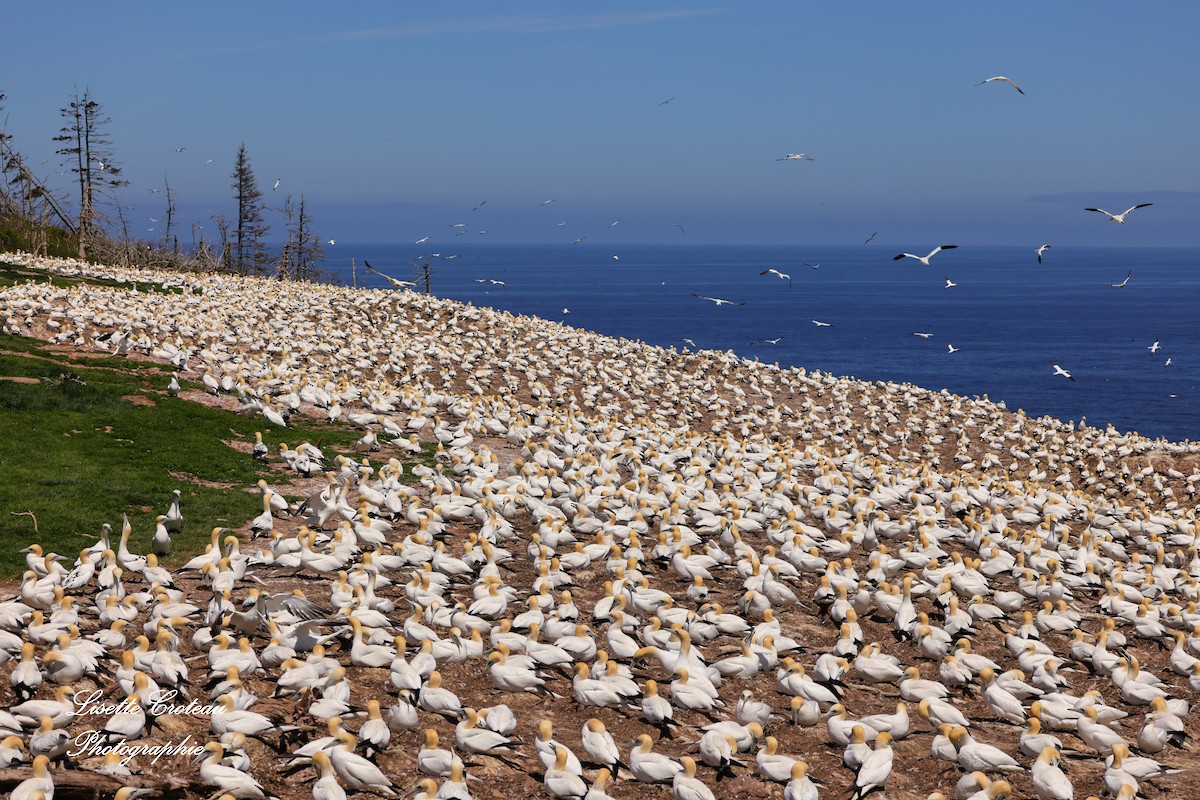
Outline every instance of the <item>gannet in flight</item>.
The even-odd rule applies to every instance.
[[[1111,220],[1120,224],[1124,224],[1125,218],[1131,211],[1141,208],[1153,205],[1152,203],[1144,203],[1135,205],[1118,214],[1111,213],[1099,208],[1086,208],[1083,210],[1096,212],[1104,214],[1110,218]]]
[[[761,275],[766,275],[770,274],[782,279],[788,280],[790,287],[791,283],[791,279],[790,274],[784,273],[774,268],[769,268],[759,273]]]
[[[926,332],[914,332],[913,336],[914,335],[926,339],[930,338],[935,334]]]
[[[951,288],[957,286],[958,284],[954,282],[947,276],[945,278],[945,288]]]
[[[814,319],[810,321],[815,325],[819,327],[830,327],[832,323],[823,322]]]
[[[1053,375],[1061,375],[1074,382],[1076,381],[1070,373],[1059,365],[1053,362],[1050,362],[1054,371]]]
[[[953,249],[959,247],[956,245],[943,245],[934,249],[927,255],[923,257],[909,253],[902,253],[893,257],[894,262],[906,258],[911,258],[916,260],[925,266],[929,266],[930,259],[939,252],[943,250]]]
[[[398,280],[387,275],[372,267],[369,263],[364,260],[364,264],[368,270],[382,277],[397,288],[404,288],[417,286],[412,282]]]
[[[702,300],[713,302],[719,307],[725,304],[736,306],[741,306],[746,304],[743,302],[739,302],[710,297],[702,296],[692,292],[692,296]]]
[[[1126,285],[1132,274],[1131,269],[1127,274],[1124,280],[1118,284],[1110,284],[1109,286],[1113,288],[1124,288]]]
[[[1005,76],[995,76],[986,79],[975,85],[982,85],[990,82],[999,81],[1008,83],[1021,94],[1025,94],[1012,80]]]
[[[1160,340],[1156,339],[1152,345],[1146,348],[1153,354],[1156,353],[1160,348]]]
[[[792,154],[787,154],[783,157],[775,159],[776,161],[793,160],[814,160],[813,158],[803,153],[790,153]]]
[[[1039,265],[1043,260],[1043,254],[1052,247],[1048,244],[1045,244],[1036,249],[1036,254]]]
[[[959,352],[960,348],[956,348],[951,344],[947,345],[948,349],[948,353],[951,354],[958,352]]]

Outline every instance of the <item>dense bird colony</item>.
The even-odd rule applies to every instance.
[[[190,736],[196,757],[137,755],[131,786],[152,771],[184,782],[187,796],[335,799],[358,794],[464,797],[827,797],[1083,798],[1186,797],[1190,708],[1200,684],[1199,447],[1027,416],[990,401],[749,361],[719,351],[677,352],[415,293],[128,270],[17,255],[7,258],[57,273],[181,287],[181,294],[29,282],[0,290],[0,324],[8,332],[160,360],[206,388],[196,394],[282,425],[295,412],[344,419],[364,430],[362,463],[303,444],[277,456],[320,485],[303,503],[286,503],[263,484],[263,513],[236,536],[216,528],[207,551],[172,571],[158,565],[174,530],[193,524],[175,496],[154,537],[156,554],[135,554],[107,528],[74,567],[31,545],[17,598],[0,604],[0,660],[8,677],[0,728],[0,766],[19,769],[12,797],[52,800],[55,779],[84,768],[121,775],[120,758],[75,758],[57,765],[81,729],[102,729],[105,742],[155,746]],[[436,441],[438,468],[409,467],[416,483],[401,483],[403,453]],[[173,690],[196,711],[152,716],[155,691]],[[71,716],[88,692],[111,713]]]

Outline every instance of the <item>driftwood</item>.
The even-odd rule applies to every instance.
[[[49,774],[54,783],[56,800],[105,800],[113,797],[121,787],[145,788],[162,797],[181,797],[191,782],[174,776],[158,778],[135,776],[115,776],[88,770],[52,769]],[[0,791],[9,792],[19,783],[32,776],[32,769],[0,769]]]

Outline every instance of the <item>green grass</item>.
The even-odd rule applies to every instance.
[[[49,280],[52,285],[63,288],[79,285],[111,286],[115,287],[132,288],[129,283],[110,279],[79,276],[64,276],[55,274],[43,269],[27,267],[0,260],[0,287],[10,286],[31,281],[43,283]],[[183,288],[175,286],[165,287],[160,284],[147,282],[138,284],[139,291],[172,294],[183,294]]]
[[[29,227],[26,222],[10,217],[0,217],[0,250],[7,251],[17,250],[26,251],[32,250],[34,246],[28,235]],[[78,254],[77,238],[62,228],[54,226],[38,226],[46,238],[47,254],[53,257],[71,258]]]
[[[239,527],[262,510],[258,495],[245,492],[263,477],[285,489],[291,476],[274,457],[265,465],[227,445],[225,441],[253,442],[255,431],[261,431],[273,455],[282,441],[294,447],[304,440],[320,446],[331,460],[338,452],[359,459],[352,446],[361,433],[350,428],[294,418],[295,427],[274,429],[260,417],[248,418],[165,395],[171,372],[159,365],[115,357],[92,359],[55,354],[34,340],[0,335],[0,542],[0,578],[18,575],[25,569],[21,548],[33,542],[72,558],[92,543],[105,521],[119,533],[122,512],[128,514],[133,527],[131,550],[148,551],[156,514],[166,513],[173,489],[182,490],[183,533],[175,536],[174,564],[202,549],[213,526]],[[154,405],[137,404],[130,397],[148,398]],[[35,513],[39,530],[35,533],[32,518],[22,512]],[[417,460],[431,464],[431,450]]]

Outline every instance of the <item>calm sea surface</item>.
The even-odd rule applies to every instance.
[[[604,334],[682,348],[687,337],[700,348],[731,349],[742,356],[873,380],[904,381],[966,395],[986,395],[1034,415],[1049,415],[1174,439],[1200,439],[1200,249],[1052,248],[1040,266],[1031,248],[965,246],[936,255],[928,268],[910,259],[893,262],[894,246],[679,246],[445,245],[339,244],[326,248],[325,268],[350,283],[350,258],[356,259],[359,285],[378,287],[386,282],[362,268],[363,261],[402,280],[416,280],[415,259],[430,260],[434,295],[564,322]],[[722,307],[693,298],[693,293],[745,303]],[[1051,361],[1071,372],[1076,382],[1054,375]],[[791,281],[760,273],[770,267],[791,275]],[[902,249],[926,254],[935,244],[923,243]],[[1125,288],[1111,288],[1133,270]],[[946,276],[959,285],[945,289]]]

